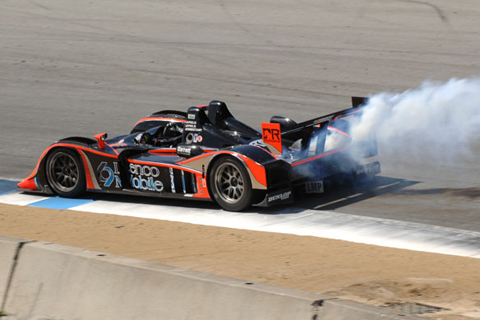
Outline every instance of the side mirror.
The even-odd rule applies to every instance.
[[[105,141],[108,135],[106,134],[108,133],[99,133],[94,136],[95,139],[97,140],[99,149],[105,150]]]
[[[203,149],[199,146],[198,145],[184,144],[179,144],[177,147],[177,155],[188,158],[200,155],[204,153]]]

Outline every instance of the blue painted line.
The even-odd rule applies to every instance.
[[[16,191],[17,189],[18,191],[17,184],[20,182],[18,181],[14,181],[10,180],[0,179],[0,195],[11,193]]]
[[[90,203],[96,201],[92,199],[70,198],[64,198],[56,196],[29,204],[29,206],[42,208],[59,209],[68,209],[82,205]]]

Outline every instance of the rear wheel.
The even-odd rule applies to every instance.
[[[209,179],[210,190],[215,201],[224,209],[230,211],[241,211],[252,205],[253,195],[250,178],[245,168],[241,162],[233,158],[221,158],[213,165]]]
[[[47,180],[51,188],[59,195],[63,197],[75,197],[80,195],[86,191],[86,182],[84,168],[78,156],[74,151],[67,149],[55,149],[48,157],[46,163],[46,172]]]

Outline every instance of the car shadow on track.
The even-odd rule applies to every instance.
[[[271,207],[270,208],[252,207],[244,211],[243,213],[276,215],[295,214],[311,209],[318,210],[333,210],[388,193],[392,193],[411,192],[408,190],[401,191],[405,188],[419,183],[419,181],[412,181],[388,177],[378,176],[372,180],[354,184],[344,183],[331,188],[322,194],[297,196],[295,203],[291,205]],[[213,202],[209,201],[187,200],[183,199],[159,198],[136,196],[130,196],[110,194],[88,193],[76,199],[112,201],[117,203],[168,206],[180,208],[187,210],[203,209],[204,210],[222,210],[219,206]],[[27,195],[32,193],[25,192]]]
[[[437,188],[418,190],[401,190],[395,193],[399,195],[433,195],[452,196],[463,197],[471,199],[475,199],[480,198],[480,187],[471,187],[469,188]]]
[[[182,199],[155,197],[128,195],[102,194],[96,194],[90,193],[83,196],[87,199],[97,200],[112,201],[118,203],[124,203],[128,204],[130,203],[152,205],[157,205],[177,207],[182,207],[186,209],[219,209],[219,206],[214,203],[210,201],[205,201],[187,198]]]
[[[319,210],[334,210],[343,207],[375,197],[390,193],[397,193],[407,187],[420,183],[419,181],[413,181],[402,179],[381,176],[377,176],[371,180],[353,184],[346,183],[341,185],[336,186],[319,196],[318,195],[314,196],[307,195],[300,199],[296,199],[298,204],[305,208]]]

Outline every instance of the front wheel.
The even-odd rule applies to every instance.
[[[253,195],[250,178],[244,166],[239,160],[232,158],[222,158],[213,165],[209,179],[209,185],[214,200],[224,209],[230,211],[241,211],[252,205]]]
[[[74,151],[67,149],[55,149],[48,157],[46,163],[46,172],[47,180],[51,188],[59,195],[63,197],[75,197],[80,195],[86,191],[86,180],[83,166],[78,156]]]

